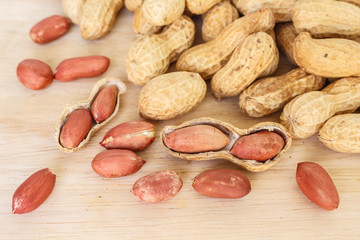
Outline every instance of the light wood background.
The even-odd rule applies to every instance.
[[[127,51],[135,39],[132,29],[133,14],[124,9],[120,11],[113,29],[108,35],[98,40],[88,41],[81,39],[78,26],[73,25],[67,35],[47,45],[37,45],[29,39],[29,30],[37,21],[54,14],[63,14],[60,0],[1,1],[0,30],[1,75],[0,89],[0,239],[182,239],[360,239],[360,160],[358,154],[344,154],[333,152],[322,145],[315,136],[302,140],[294,140],[291,148],[276,165],[264,172],[258,173],[244,172],[252,184],[252,191],[246,197],[236,200],[213,199],[202,196],[191,188],[192,179],[202,171],[214,168],[239,168],[235,165],[221,159],[199,162],[193,162],[172,157],[161,147],[158,136],[161,129],[167,124],[178,124],[197,117],[213,117],[230,123],[239,128],[247,128],[261,121],[279,121],[279,113],[260,119],[250,118],[239,111],[236,97],[217,102],[209,91],[201,105],[193,111],[174,120],[155,122],[157,138],[149,148],[139,153],[147,162],[140,171],[130,176],[114,179],[104,179],[95,174],[90,165],[92,158],[103,149],[98,143],[109,129],[125,121],[141,119],[137,111],[137,97],[141,88],[127,82],[124,61]],[[54,81],[49,87],[40,91],[29,90],[18,81],[16,75],[17,63],[26,58],[35,58],[45,61],[54,69],[65,58],[101,54],[111,58],[110,69],[103,75],[121,77],[129,88],[123,96],[119,113],[110,123],[98,131],[86,147],[80,151],[68,154],[57,149],[53,135],[56,122],[66,104],[86,99],[98,78],[82,79],[68,83]],[[322,165],[332,177],[339,191],[341,202],[337,210],[329,212],[320,208],[308,200],[297,187],[295,176],[297,162],[313,161]],[[56,185],[52,194],[40,207],[31,213],[15,216],[11,212],[12,194],[21,183],[34,172],[48,166],[57,176]],[[175,170],[180,174],[184,182],[182,190],[171,200],[157,204],[142,203],[130,193],[131,185],[141,176],[164,169]],[[291,68],[283,58],[278,74]]]

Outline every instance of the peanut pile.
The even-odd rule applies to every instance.
[[[327,147],[339,152],[360,153],[360,117],[353,113],[360,105],[360,0],[354,0],[269,0],[173,0],[63,0],[64,11],[68,18],[60,16],[52,16],[41,21],[31,29],[30,36],[33,41],[42,44],[55,40],[66,33],[71,23],[79,24],[82,39],[97,39],[110,32],[119,10],[125,5],[128,11],[134,12],[133,29],[138,38],[131,46],[125,60],[126,71],[129,82],[143,87],[138,99],[138,110],[141,117],[150,120],[166,120],[175,118],[196,108],[205,97],[208,79],[213,96],[219,100],[229,97],[239,97],[239,110],[252,117],[261,117],[281,111],[279,123],[265,122],[247,129],[239,129],[219,120],[207,118],[194,119],[177,126],[167,126],[161,131],[160,138],[163,148],[174,156],[192,160],[226,159],[250,171],[263,171],[274,165],[291,145],[292,138],[307,138],[319,132],[318,137]],[[55,137],[60,149],[69,152],[81,149],[95,131],[113,118],[119,107],[119,95],[127,90],[121,80],[104,78],[98,82],[87,101],[66,107],[57,124]],[[100,144],[108,149],[93,157],[92,166],[97,174],[103,177],[121,177],[137,172],[147,162],[133,152],[143,150],[154,141],[154,125],[144,121],[133,121],[118,125],[106,134]],[[66,60],[60,63],[55,75],[46,64],[38,60],[28,59],[20,63],[17,70],[18,79],[28,88],[38,90],[46,87],[55,79],[65,81],[100,75],[107,70],[110,60],[103,56],[91,56]],[[215,169],[203,172],[194,178],[193,188],[202,195],[219,198],[242,198],[251,191],[250,181],[239,170]],[[335,186],[325,169],[316,163],[304,162],[298,164],[296,179],[299,187],[309,199],[324,209],[331,210],[337,208],[340,200]],[[182,188],[182,179],[176,172],[166,170],[150,174],[139,179],[133,186],[132,193],[141,200],[147,202],[160,202],[174,197]],[[34,174],[19,187],[13,198],[13,213],[23,213],[32,211],[42,203],[51,192],[55,183],[54,176],[46,169]],[[296,68],[280,76],[271,76],[279,65],[279,49]],[[194,46],[195,25],[192,19],[193,15],[202,15],[202,43]],[[175,72],[167,73],[171,62],[177,67]],[[32,191],[39,191],[39,198],[33,200]]]

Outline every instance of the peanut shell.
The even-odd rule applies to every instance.
[[[321,142],[326,146],[331,149],[338,152],[351,153],[360,153],[360,114],[342,114],[332,117],[326,121],[319,130],[318,137]]]
[[[83,148],[89,141],[92,135],[98,130],[106,124],[111,121],[111,119],[115,117],[118,112],[120,104],[120,95],[126,91],[126,87],[124,83],[120,79],[113,77],[106,77],[96,82],[87,100],[76,103],[66,105],[57,122],[55,126],[55,132],[54,136],[58,147],[61,151],[68,152],[72,152],[77,151]],[[63,147],[60,143],[60,135],[62,126],[64,125],[69,116],[74,110],[81,109],[90,108],[97,95],[100,91],[102,89],[106,86],[110,86],[111,85],[115,85],[118,90],[116,104],[113,113],[105,120],[97,125],[93,120],[93,125],[85,138],[77,147],[71,148],[67,148]]]
[[[360,8],[355,5],[344,2],[332,0],[304,0],[295,5],[291,13],[293,23],[298,32],[306,31],[312,34],[326,34],[330,36],[333,34],[352,35],[360,35]]]
[[[313,39],[309,33],[303,32],[298,35],[295,40],[293,50],[294,58],[297,64],[307,72],[314,75],[331,78],[342,77],[360,76],[360,43],[352,40],[338,38],[318,39]]]
[[[299,0],[233,0],[234,5],[245,15],[263,8],[269,8],[273,11],[276,22],[286,22],[291,21],[291,11],[295,5]]]
[[[297,65],[294,59],[293,52],[293,47],[295,39],[298,34],[295,28],[291,22],[287,23],[281,23],[276,25],[275,29],[276,35],[276,39],[278,46],[279,50],[283,53],[284,53],[287,58],[293,65]]]
[[[103,36],[110,31],[114,23],[118,11],[122,8],[123,4],[123,0],[63,0],[63,8],[66,15],[71,19],[73,23],[79,24],[82,38],[87,40],[99,38]]]
[[[283,75],[274,77],[269,77],[257,80],[240,94],[239,101],[240,109],[251,117],[262,117],[278,111],[284,107],[291,99],[303,93],[311,91],[320,90],[325,84],[326,80],[323,78],[307,74],[304,70],[297,68]]]
[[[165,126],[160,133],[161,143],[165,150],[173,156],[189,160],[197,161],[217,159],[225,159],[234,163],[252,172],[260,172],[268,169],[278,162],[283,154],[289,149],[292,141],[290,135],[285,127],[278,123],[272,122],[265,122],[259,123],[247,129],[240,129],[235,127],[228,123],[212,118],[199,118],[188,121],[176,126]],[[199,125],[199,124],[212,126],[220,130],[229,138],[230,142],[226,146],[221,149],[214,151],[194,153],[181,153],[173,150],[166,145],[166,136],[175,130],[190,126]],[[235,142],[239,137],[260,131],[273,131],[283,137],[285,144],[282,150],[273,158],[262,162],[254,160],[242,159],[238,158],[232,154],[230,152]]]
[[[161,26],[155,26],[149,23],[145,17],[144,18],[142,7],[140,7],[134,12],[133,25],[133,29],[136,35],[137,34],[141,34],[139,35],[145,34],[145,35],[158,33],[161,29]]]
[[[274,16],[271,10],[267,8],[268,9],[263,9],[240,18],[236,20],[223,29],[217,37],[210,41],[193,47],[183,52],[176,63],[176,69],[179,71],[187,71],[199,73],[204,79],[208,79],[227,63],[236,47],[243,42],[245,38],[251,34],[261,31],[266,31],[273,28],[275,24]]]
[[[205,13],[212,7],[216,4],[222,0],[186,0],[186,5],[190,12],[194,14],[200,15]]]
[[[248,86],[260,76],[270,74],[276,70],[279,60],[279,55],[276,44],[271,36],[263,32],[257,32],[259,33],[252,34],[245,38],[244,42],[236,48],[227,64],[214,75],[211,81],[211,90],[215,97],[220,100],[225,97],[229,97],[238,95]]]
[[[237,10],[230,2],[225,0],[225,1],[220,2],[214,6],[208,11],[203,15],[203,20],[202,31],[202,39],[206,42],[214,39],[224,28],[235,20],[239,18],[239,14]]]
[[[158,0],[144,0],[142,7],[144,16],[150,24],[151,24],[155,26],[161,26],[168,25],[172,23],[178,19],[183,13],[185,8],[185,0],[174,0],[170,1]]]
[[[157,77],[148,82],[142,89],[139,95],[138,104],[138,110],[141,117],[156,120],[166,120],[174,118],[194,109],[198,105],[199,105],[205,96],[206,92],[206,83],[197,73],[185,72],[172,72]]]
[[[146,35],[139,38],[131,47],[128,52],[126,59],[126,71],[128,78],[128,80],[139,86],[143,86],[151,79],[165,73],[168,69],[170,63],[176,60],[183,51],[191,46],[193,42],[195,33],[195,26],[192,20],[188,16],[183,16],[179,18],[162,32],[159,34],[155,34],[150,36]]]
[[[127,10],[133,12],[140,8],[143,3],[143,0],[124,0],[124,4]]]
[[[306,138],[315,134],[325,121],[336,114],[346,113],[350,113],[356,110],[360,105],[360,78],[343,78],[332,83],[322,90],[320,91],[314,91],[308,92],[296,97],[287,104],[286,104],[280,117],[280,121],[289,131],[292,137],[297,138]]]

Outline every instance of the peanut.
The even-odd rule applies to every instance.
[[[61,115],[56,124],[55,129],[55,133],[54,135],[59,149],[65,152],[71,152],[79,150],[85,146],[89,141],[92,135],[98,130],[114,118],[119,110],[120,102],[120,95],[126,91],[126,87],[123,82],[119,79],[110,77],[106,77],[98,81],[94,86],[87,100],[71,104],[66,105]],[[91,128],[85,138],[77,146],[73,147],[67,147],[62,145],[60,139],[60,135],[65,124],[70,115],[76,110],[86,109],[90,109],[93,108],[92,113],[96,119],[100,116],[105,116],[111,112],[111,114],[107,118],[102,121],[98,123],[90,124]],[[106,115],[103,111],[109,107],[106,102],[111,98],[115,97],[111,95],[116,91],[116,99],[111,101],[115,106],[108,109]],[[108,89],[111,93],[107,92],[99,94],[104,89]],[[116,86],[116,90],[112,87]],[[99,97],[96,101],[94,100]],[[107,100],[103,99],[106,98]],[[84,126],[80,127],[83,128]]]
[[[141,117],[156,120],[168,120],[177,117],[190,111],[199,105],[205,97],[206,91],[206,83],[197,73],[185,72],[172,72],[157,77],[148,82],[142,89],[140,92],[138,102],[138,110]]]
[[[295,5],[298,0],[233,0],[234,5],[245,15],[263,8],[269,8],[273,11],[276,22],[286,22],[291,21],[291,11]]]
[[[127,10],[133,12],[134,12],[141,7],[142,3],[143,5],[143,0],[124,0],[124,4]]]
[[[298,186],[303,193],[313,202],[322,208],[328,210],[332,210],[337,209],[340,201],[338,192],[335,185],[333,181],[325,169],[316,163],[310,162],[302,162],[298,163],[296,173],[296,178]]]
[[[330,84],[321,91],[314,91],[308,92],[296,97],[287,104],[286,104],[280,117],[280,121],[289,131],[293,138],[306,138],[311,136],[316,133],[323,123],[328,119],[336,114],[354,112],[360,105],[360,78],[343,78]]]
[[[71,19],[73,23],[79,24],[82,38],[87,39],[94,39],[99,38],[103,36],[110,31],[114,23],[118,11],[122,8],[123,4],[123,0],[63,0],[63,8],[66,15]]]
[[[303,93],[311,91],[320,90],[325,84],[326,80],[323,78],[307,74],[304,70],[297,68],[283,75],[274,77],[269,77],[257,80],[240,94],[239,101],[240,109],[251,117],[262,117],[278,111],[284,107],[291,99]]]
[[[293,52],[296,63],[308,73],[324,77],[334,78],[339,77],[360,76],[360,43],[351,40],[338,38],[318,39],[313,39],[309,33],[303,32],[298,35],[295,40]]]
[[[155,26],[149,23],[145,17],[144,18],[142,7],[140,7],[135,11],[133,21],[133,29],[136,35],[137,34],[153,34],[157,33],[161,30],[161,26]]]
[[[128,150],[120,149],[111,149],[113,150],[108,150],[101,152],[95,156],[92,161],[91,165],[94,171],[99,175],[106,178],[112,178],[131,175],[140,170],[140,168],[147,162],[133,152]]]
[[[53,190],[55,183],[56,179],[56,175],[51,172],[47,167],[34,173],[23,182],[16,190],[13,195],[12,200],[12,212],[15,214],[21,214],[31,212],[37,208],[46,200]]]
[[[164,140],[164,144],[168,147],[174,151],[178,152],[189,153],[195,153],[212,151],[216,151],[221,149],[228,145],[230,141],[228,137],[222,132],[218,129],[212,126],[208,125],[195,125],[175,130],[167,135]]]
[[[165,126],[160,134],[161,142],[164,149],[174,156],[190,160],[198,161],[223,158],[230,161],[250,171],[257,172],[268,169],[280,160],[281,155],[291,146],[291,138],[285,127],[275,122],[266,122],[260,123],[247,129],[239,129],[225,122],[210,118],[200,118],[188,121],[176,126]],[[243,142],[243,150],[252,153],[246,156],[238,153],[242,151],[241,146],[234,144],[236,141]],[[273,140],[276,142],[268,144],[268,140]],[[265,149],[265,153],[260,151]],[[251,156],[251,160],[246,158]],[[266,152],[269,155],[265,156]]]
[[[179,71],[187,71],[199,73],[204,79],[208,79],[226,64],[234,50],[240,43],[242,43],[247,36],[256,32],[262,31],[266,31],[273,28],[275,24],[274,17],[270,9],[262,9],[260,10],[240,18],[236,20],[223,29],[217,37],[211,41],[195,46],[183,52],[176,63],[176,69]]]
[[[115,148],[119,148],[128,149],[134,151],[139,151],[144,149],[150,145],[155,139],[155,134],[154,125],[148,122],[144,121],[130,121],[118,125],[108,131],[100,143],[100,145],[108,149]]]
[[[341,1],[351,3],[360,7],[360,0],[339,0]]]
[[[161,26],[168,25],[176,21],[183,14],[185,7],[185,0],[174,0],[170,1],[164,0],[144,0],[142,7],[143,9],[143,14],[149,23],[155,26]]]
[[[20,82],[26,87],[33,90],[39,90],[44,88],[51,84],[53,81],[53,73],[49,65],[39,60],[35,59],[25,59],[18,64],[16,72],[17,72],[17,76]]]
[[[244,42],[237,47],[226,65],[215,74],[211,80],[211,90],[214,96],[219,100],[225,97],[229,97],[238,95],[248,86],[260,76],[265,76],[271,74],[276,70],[279,60],[279,55],[276,44],[272,37],[266,33],[262,32],[257,32],[259,33],[252,34],[245,38]]]
[[[343,114],[332,117],[326,121],[319,130],[318,137],[321,142],[327,147],[333,150],[338,152],[351,153],[360,153],[360,132],[359,134],[360,126],[360,114]]]
[[[267,131],[262,131],[254,133],[248,135],[242,136],[236,141],[231,150],[230,153],[241,159],[247,159],[259,161],[266,161],[276,156],[283,148],[285,144],[284,139],[278,134],[273,132]]]
[[[99,92],[91,106],[91,112],[92,116],[96,123],[99,123],[105,120],[113,113],[116,103],[118,90],[116,86],[108,86],[104,88]]]
[[[222,0],[186,0],[186,5],[190,12],[194,14],[200,15],[205,13],[212,7],[216,4],[220,2]]]
[[[33,41],[37,43],[42,44],[50,42],[60,37],[66,33],[69,29],[71,24],[70,19],[67,18],[62,16],[57,15],[53,15],[42,20],[33,26],[30,31],[30,36]]]
[[[92,118],[90,113],[88,109],[80,109],[72,112],[69,116],[66,122],[62,128],[61,131],[60,138],[60,142],[62,146],[68,148],[72,148],[76,147],[84,140],[91,128],[92,122]]]
[[[249,181],[247,177],[240,171],[232,169],[214,169],[205,171],[196,176],[193,181],[192,186],[196,191],[205,196],[216,198],[223,198],[236,199],[241,198],[247,195],[251,190],[251,186]]]
[[[214,39],[224,28],[235,20],[239,18],[239,15],[237,10],[230,2],[225,0],[225,1],[220,2],[215,5],[208,11],[203,15],[203,23],[201,31],[202,33],[202,39],[206,42]]]
[[[66,16],[68,16],[72,23],[80,25],[81,16],[81,12],[84,5],[87,0],[62,0],[62,4],[63,10]]]
[[[315,1],[309,0],[299,1],[299,2],[293,9],[291,13],[294,26],[299,32],[303,31],[307,31],[313,34],[328,34],[330,37],[332,34],[351,35],[360,35],[360,8],[352,4],[344,2],[332,0],[319,0]]]
[[[294,59],[293,52],[293,47],[295,39],[298,34],[293,24],[291,23],[281,23],[276,25],[275,30],[276,34],[276,38],[278,46],[281,52],[285,54],[290,63],[294,64],[292,65],[297,65]]]
[[[180,190],[183,184],[181,177],[175,172],[166,170],[167,171],[161,171],[150,174],[140,178],[134,184],[131,191],[134,195],[142,201],[152,203],[156,203],[164,201],[174,197]]]
[[[55,79],[63,82],[72,81],[81,78],[86,78],[98,76],[105,72],[108,68],[110,63],[110,59],[104,56],[98,55],[99,56],[94,56],[78,57],[66,59],[61,62],[57,67],[55,73]]]
[[[129,80],[135,84],[141,86],[145,85],[149,80],[166,72],[169,66],[169,64],[177,59],[180,53],[191,46],[193,42],[195,33],[195,26],[192,20],[188,16],[183,16],[179,18],[166,29],[162,33],[149,36],[142,36],[132,45],[128,52],[126,59],[126,72]]]

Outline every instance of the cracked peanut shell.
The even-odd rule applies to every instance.
[[[72,152],[77,151],[83,148],[89,141],[92,135],[98,130],[114,118],[118,112],[120,104],[120,95],[126,91],[126,87],[124,83],[120,79],[113,77],[105,77],[97,82],[94,86],[87,100],[76,103],[66,105],[62,113],[55,126],[55,132],[54,136],[58,147],[61,151],[68,152]],[[112,86],[112,85],[117,87],[117,93],[116,104],[114,108],[113,113],[105,120],[97,124],[93,119],[92,123],[91,128],[84,139],[76,146],[71,148],[67,148],[63,146],[60,141],[60,137],[62,128],[68,119],[71,113],[76,110],[83,109],[90,109],[92,104],[96,98],[98,94],[103,88],[108,86]]]
[[[165,150],[175,157],[196,161],[219,159],[225,159],[253,172],[260,172],[268,169],[278,162],[279,162],[282,155],[290,148],[292,140],[286,128],[280,124],[275,122],[265,122],[259,123],[247,129],[240,129],[235,127],[228,123],[212,118],[199,118],[188,121],[176,126],[170,125],[164,127],[160,133],[161,143]],[[187,153],[175,151],[166,144],[166,136],[174,131],[191,126],[195,126],[197,125],[209,125],[215,127],[228,137],[229,141],[225,146],[220,149],[210,151],[190,153]],[[260,161],[245,159],[241,159],[237,157],[230,152],[236,142],[240,137],[248,135],[262,131],[268,131],[277,133],[284,139],[284,146],[276,156],[265,161]]]

